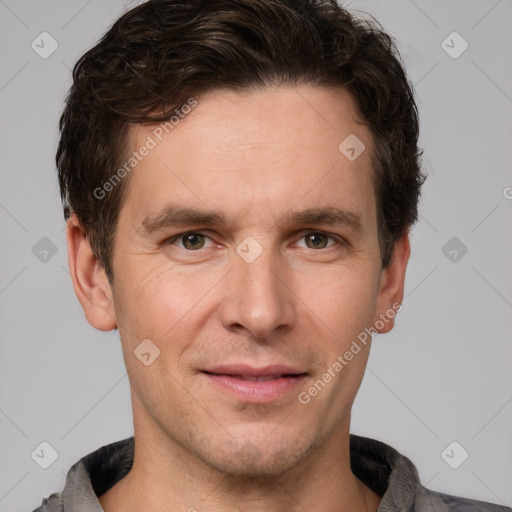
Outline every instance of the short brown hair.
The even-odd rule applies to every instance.
[[[371,131],[374,143],[374,183],[377,201],[379,240],[383,269],[389,265],[394,245],[416,220],[421,186],[425,178],[420,171],[418,141],[418,116],[412,88],[403,69],[395,43],[374,20],[356,19],[333,0],[149,0],[122,15],[96,45],[80,58],[73,70],[73,81],[59,125],[61,136],[56,156],[65,219],[75,212],[87,234],[91,247],[111,282],[114,278],[111,257],[117,221],[128,179],[123,180],[100,201],[93,192],[114,174],[123,161],[130,123],[153,124],[165,121],[190,98],[218,89],[241,90],[257,86],[309,84],[318,86],[347,88],[354,98],[361,118]]]

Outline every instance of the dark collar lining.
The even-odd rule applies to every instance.
[[[388,488],[390,475],[395,468],[395,462],[399,454],[390,447],[376,440],[355,435],[350,433],[350,459],[351,469],[355,476],[365,484],[369,488],[382,497]]]
[[[90,476],[91,484],[95,494],[99,497],[112,487],[129,473],[133,464],[134,454],[134,436],[105,446],[104,446],[86,456],[83,460],[86,469]]]

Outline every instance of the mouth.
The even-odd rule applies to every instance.
[[[296,368],[281,365],[277,365],[260,368],[256,368],[249,365],[231,365],[212,368],[202,371],[210,383],[217,388],[243,402],[258,403],[264,403],[278,400],[296,390],[306,377],[308,373]]]
[[[211,375],[223,375],[228,376],[232,378],[247,381],[251,381],[264,382],[272,380],[275,380],[283,378],[293,377],[298,376],[293,374],[281,374],[256,376],[256,377],[244,375],[219,374],[210,373],[208,372],[204,372]]]

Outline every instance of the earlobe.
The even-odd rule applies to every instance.
[[[381,281],[374,324],[378,332],[382,334],[391,331],[394,325],[394,319],[396,314],[400,308],[403,300],[405,275],[410,253],[410,244],[408,234],[404,234],[395,244],[390,265],[383,271]]]
[[[91,249],[84,230],[74,213],[67,221],[66,231],[68,254],[68,261],[74,289],[78,299],[81,304],[88,322],[98,330],[109,331],[117,327],[112,290],[105,272]]]

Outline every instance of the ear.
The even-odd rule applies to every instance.
[[[81,304],[88,322],[98,330],[109,331],[117,327],[112,290],[105,272],[91,249],[84,230],[74,213],[67,221],[66,232],[69,266],[74,289],[78,299]]]
[[[408,234],[404,234],[395,244],[390,264],[382,273],[379,293],[377,301],[376,315],[374,321],[374,325],[377,331],[382,334],[391,331],[394,325],[394,319],[396,314],[400,308],[403,300],[405,275],[410,253],[410,244]]]

